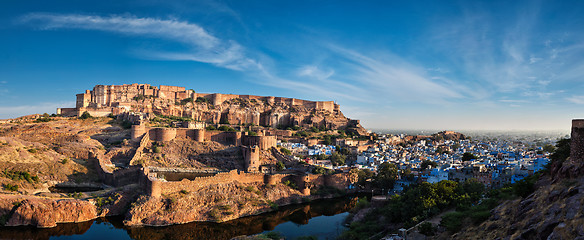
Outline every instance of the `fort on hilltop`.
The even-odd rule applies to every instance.
[[[58,108],[56,113],[65,116],[80,116],[86,111],[92,116],[106,116],[110,114],[116,115],[128,112],[133,112],[190,118],[196,121],[214,124],[225,123],[276,127],[281,126],[324,127],[331,129],[342,129],[359,125],[359,121],[345,118],[340,110],[340,106],[332,101],[312,101],[290,98],[267,96],[243,95],[211,93],[198,93],[193,90],[188,90],[183,87],[162,85],[158,87],[147,84],[126,84],[122,85],[97,85],[92,89],[76,95],[76,108]]]

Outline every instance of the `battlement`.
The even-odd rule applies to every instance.
[[[290,98],[267,96],[244,95],[212,93],[197,93],[193,90],[187,90],[183,87],[161,85],[158,87],[147,84],[135,84],[111,85],[97,85],[91,90],[87,90],[83,93],[76,95],[76,108],[78,113],[82,111],[94,111],[101,110],[102,112],[113,113],[114,111],[123,112],[141,109],[132,109],[132,102],[140,101],[146,98],[154,98],[179,102],[189,98],[195,100],[200,97],[206,99],[215,106],[223,104],[226,101],[234,99],[244,99],[260,101],[264,101],[271,104],[284,104],[290,106],[302,106],[311,109],[322,110],[331,112],[338,111],[339,106],[332,101],[312,101]],[[64,109],[67,113],[71,114],[75,111]],[[96,113],[100,115],[104,114]]]

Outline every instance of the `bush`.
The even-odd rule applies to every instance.
[[[285,167],[284,163],[283,163],[279,161],[279,162],[276,163],[276,169],[277,171],[281,171],[285,169]]]
[[[427,222],[423,222],[419,227],[419,232],[424,235],[429,236],[433,236],[435,232],[436,229],[435,228],[432,224],[433,223]]]
[[[79,119],[89,119],[93,117],[86,111],[84,112],[83,112],[81,116],[80,115]]]
[[[528,196],[535,191],[535,190],[534,186],[538,179],[541,174],[540,173],[536,173],[536,174],[526,177],[523,179],[517,182],[513,185],[513,190],[515,194],[524,198]]]
[[[233,128],[229,126],[220,126],[218,129],[218,130],[228,132],[234,132],[237,131]]]
[[[268,201],[268,204],[272,210],[278,210],[279,207],[278,204],[275,203],[271,201]]]
[[[291,155],[291,151],[283,147],[280,148],[280,149],[283,154],[287,155]]]
[[[269,239],[276,240],[282,239],[284,237],[280,234],[282,233],[276,232],[269,232],[262,235]]]
[[[153,148],[153,152],[156,153],[161,153],[161,151],[162,151],[160,146],[154,146]]]
[[[284,185],[285,185],[293,189],[297,189],[297,187],[295,183],[288,180],[287,179],[284,183]]]
[[[5,190],[10,191],[18,191],[19,187],[18,185],[8,184],[6,184],[3,186]]]
[[[440,225],[445,227],[449,232],[454,233],[459,231],[462,227],[462,220],[465,217],[463,213],[459,212],[452,212],[444,215],[441,220]]]
[[[37,182],[38,182],[39,179],[38,176],[34,175],[32,175],[26,171],[19,171],[9,170],[5,170],[4,169],[3,174],[5,177],[15,181],[24,180],[25,180],[30,183]]]
[[[141,94],[139,94],[133,97],[134,102],[135,101],[141,101],[145,99],[145,96]]]
[[[54,120],[49,117],[41,117],[39,118],[38,118],[34,121],[35,123],[48,122]]]

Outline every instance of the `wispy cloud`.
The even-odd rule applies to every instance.
[[[568,101],[576,104],[584,104],[584,96],[580,95],[581,96],[573,96],[565,99]]]
[[[67,14],[32,13],[23,16],[18,20],[22,23],[30,24],[44,30],[55,29],[73,29],[92,30],[117,33],[126,35],[147,37],[168,40],[181,43],[187,47],[186,51],[179,52],[159,50],[141,49],[135,51],[143,54],[147,58],[153,58],[167,60],[194,61],[208,63],[221,67],[237,70],[242,70],[256,66],[256,61],[246,57],[244,49],[237,42],[229,40],[223,40],[213,35],[202,27],[193,23],[171,19],[142,18],[134,16],[106,16]]]
[[[317,66],[313,65],[308,65],[301,67],[298,71],[298,75],[302,77],[310,77],[318,79],[327,79],[330,77],[335,73],[334,70],[326,70],[326,71],[321,69]]]
[[[0,119],[13,118],[15,117],[41,113],[55,113],[56,108],[67,107],[71,107],[75,106],[75,101],[67,101],[65,102],[49,102],[43,103],[36,105],[31,105],[9,106],[0,106]]]
[[[456,84],[444,78],[434,78],[428,75],[425,70],[426,68],[412,64],[396,55],[387,52],[382,56],[368,56],[353,50],[348,49],[337,46],[330,46],[330,49],[341,57],[346,63],[342,68],[350,68],[351,76],[349,76],[355,83],[356,85],[363,86],[370,91],[369,96],[373,96],[377,99],[393,100],[406,99],[410,101],[435,104],[446,103],[451,99],[455,98],[459,99],[465,97],[461,90],[463,84]]]

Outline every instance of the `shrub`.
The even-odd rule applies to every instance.
[[[269,233],[266,233],[263,235],[269,239],[276,240],[282,239],[284,237],[280,234],[282,233],[276,232],[267,232]]]
[[[179,192],[180,194],[184,194],[185,195],[189,193],[188,191],[183,189],[184,190],[180,190]]]
[[[278,210],[279,207],[278,204],[275,203],[271,201],[268,201],[268,204],[272,210]]]
[[[285,185],[293,189],[297,189],[297,187],[295,183],[288,180],[287,179],[284,183],[284,185]]]
[[[431,224],[433,223],[427,222],[423,222],[419,227],[419,232],[424,235],[429,236],[433,236],[435,232],[435,227]]]
[[[279,161],[279,162],[276,163],[276,169],[277,171],[281,171],[285,169],[285,167],[284,163],[283,163]]]
[[[26,171],[19,171],[9,170],[5,170],[4,169],[3,174],[5,177],[15,181],[24,180],[25,180],[30,183],[37,182],[38,182],[39,179],[38,176],[34,175],[32,175]]]
[[[145,96],[141,94],[139,94],[133,97],[134,102],[135,101],[141,101],[145,99]]]
[[[5,190],[10,191],[18,191],[19,187],[18,185],[8,184],[6,184],[3,186]]]
[[[84,112],[83,112],[81,116],[80,115],[79,119],[89,119],[93,117],[86,111]]]
[[[454,233],[459,231],[462,227],[462,220],[465,217],[463,213],[459,212],[452,212],[444,215],[441,220],[440,225],[445,227],[449,232]]]
[[[291,155],[291,151],[283,147],[280,148],[280,149],[283,154],[287,155]]]
[[[221,126],[217,129],[221,131],[232,132],[233,132],[237,131],[233,128],[229,126]]]
[[[153,148],[153,152],[156,153],[161,153],[161,147],[159,146],[154,146]]]
[[[32,149],[28,149],[28,152],[33,153],[37,153],[37,150],[34,148],[30,148]]]
[[[39,118],[38,118],[34,121],[35,123],[48,122],[54,120],[49,117],[41,117]]]
[[[61,160],[62,165],[63,164],[65,164],[70,160],[68,158],[65,158]]]

